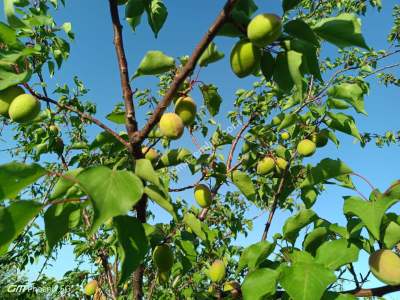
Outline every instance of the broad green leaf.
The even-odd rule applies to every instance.
[[[319,247],[317,251],[315,261],[323,265],[331,270],[335,270],[344,265],[358,260],[359,252],[360,250],[357,246],[345,239],[340,239],[326,242]]]
[[[318,195],[316,190],[312,187],[306,187],[301,190],[301,198],[306,208],[310,208],[313,206],[317,199]]]
[[[19,28],[20,27],[25,27],[25,24],[16,16],[14,4],[15,0],[4,0],[4,12],[7,20],[9,24],[13,27]]]
[[[11,86],[14,86],[22,83],[26,83],[30,78],[31,77],[31,73],[29,70],[21,72],[22,73],[16,74],[12,72],[9,72],[3,69],[0,69],[0,91],[5,89]]]
[[[47,242],[49,247],[48,252],[50,253],[54,246],[72,229],[78,225],[81,217],[80,210],[80,205],[72,203],[64,203],[60,204],[55,204],[48,208],[44,215],[45,230]]]
[[[331,87],[328,91],[328,96],[335,100],[343,100],[347,102],[354,107],[357,112],[367,115],[364,106],[364,99],[363,97],[365,93],[363,89],[361,88],[359,84],[353,83],[342,83]]]
[[[39,203],[34,201],[20,201],[16,202],[12,202],[9,207],[0,207],[0,256],[7,251],[9,246],[19,234],[21,234],[23,230],[28,224],[41,210],[43,206]]]
[[[318,217],[317,215],[313,210],[309,209],[302,209],[295,215],[287,219],[283,227],[283,235],[285,239],[292,243],[296,241],[299,231],[306,226],[319,218]]]
[[[287,52],[288,65],[289,73],[296,87],[300,97],[302,96],[302,89],[303,83],[302,85],[303,78],[301,70],[301,66],[303,62],[303,54],[298,52],[291,50]]]
[[[279,126],[277,130],[280,131],[289,127],[296,123],[297,119],[297,114],[293,113],[291,113],[286,115],[282,121]]]
[[[83,168],[76,168],[78,169],[71,170],[67,172],[60,177],[55,185],[51,194],[50,193],[50,198],[51,200],[62,197],[68,190],[70,188],[75,184],[77,183],[76,175],[77,177],[83,170]]]
[[[320,20],[313,28],[316,33],[322,38],[331,43],[332,43],[341,48],[355,46],[361,47],[367,49],[369,49],[361,33],[361,20],[354,15],[346,13],[344,13],[335,17],[327,18]]]
[[[303,242],[303,247],[306,251],[311,253],[313,255],[315,254],[317,249],[321,244],[327,240],[329,231],[326,227],[319,227],[314,229],[314,230],[307,234]]]
[[[119,111],[121,112],[113,112],[107,115],[106,118],[114,123],[119,124],[125,124],[125,112],[123,111]]]
[[[148,18],[148,22],[156,38],[157,38],[159,32],[163,26],[167,18],[168,14],[168,13],[167,9],[162,0],[150,0],[149,2],[148,0],[148,5],[146,6],[146,10]]]
[[[221,59],[224,58],[225,54],[217,49],[217,47],[215,43],[211,42],[207,48],[200,57],[198,62],[201,67],[207,67],[208,65]]]
[[[297,262],[288,267],[284,267],[281,272],[279,279],[280,284],[293,300],[301,300],[320,299],[328,286],[336,280],[336,277],[332,271],[327,269],[322,265],[314,262]]]
[[[317,37],[313,31],[309,26],[309,25],[300,19],[290,21],[284,25],[284,29],[287,33],[296,38],[301,39],[310,43],[317,47],[319,47],[319,42]]]
[[[210,84],[211,85],[205,85],[205,84],[199,86],[201,92],[203,96],[204,102],[208,110],[212,116],[214,116],[218,114],[220,107],[221,102],[222,104],[222,99],[218,92],[218,88],[214,85]]]
[[[12,162],[6,164],[0,165],[0,200],[7,199],[12,199],[18,196],[19,192],[26,187],[32,184],[48,172],[43,168],[37,164],[33,164],[29,165],[21,163],[16,162]]]
[[[247,266],[249,269],[251,271],[257,268],[261,262],[269,256],[275,248],[275,244],[270,243],[266,241],[261,241],[250,246],[245,249],[244,250],[239,260],[237,272],[239,272]]]
[[[299,187],[303,188],[308,186],[312,186],[338,176],[351,173],[353,171],[349,167],[340,160],[339,159],[335,160],[329,159],[330,158],[325,158],[318,163],[315,167],[308,169],[306,177],[301,183]]]
[[[268,51],[262,51],[261,55],[260,64],[260,68],[262,73],[267,81],[268,81],[272,78],[274,70],[275,64],[275,60],[271,53]]]
[[[250,200],[253,199],[256,193],[255,188],[252,182],[250,177],[245,173],[241,171],[237,170],[236,170],[232,172],[231,177],[232,181],[245,196],[247,198]]]
[[[135,74],[131,80],[137,77],[144,75],[158,75],[167,72],[175,67],[175,61],[173,57],[168,56],[162,52],[157,50],[153,50],[147,52],[144,57],[141,61],[137,70]]]
[[[391,249],[398,243],[400,242],[400,225],[394,221],[390,221],[384,230],[383,237],[383,241],[386,247],[386,248]]]
[[[275,294],[276,290],[277,280],[280,272],[272,269],[262,268],[249,273],[245,278],[241,288],[244,300],[261,300],[266,298]]]
[[[142,179],[147,181],[156,185],[160,185],[160,180],[158,175],[155,171],[150,160],[146,159],[140,159],[135,161],[135,174]]]
[[[84,191],[89,195],[92,202],[94,213],[92,225],[89,234],[93,234],[105,221],[112,217],[125,214],[139,201],[143,193],[143,185],[140,179],[134,174],[128,171],[122,171],[112,170],[103,166],[99,166],[90,168],[80,173],[77,178]]]
[[[191,153],[188,149],[184,148],[180,148],[178,149],[174,149],[166,151],[160,158],[157,166],[156,169],[166,167],[175,166],[188,161],[192,158],[192,154]]]
[[[344,207],[343,210],[346,215],[354,215],[361,219],[362,223],[363,222],[375,239],[380,240],[380,229],[383,217],[386,211],[398,201],[398,200],[387,197],[382,197],[374,201],[367,201],[362,199],[358,197],[345,197]]]
[[[119,216],[112,218],[117,232],[117,237],[120,244],[121,266],[121,274],[119,280],[120,284],[129,279],[134,270],[140,265],[149,249],[149,244],[142,224],[136,218],[128,216]]]
[[[360,142],[362,139],[357,128],[353,117],[342,113],[335,114],[331,112],[327,112],[327,117],[328,115],[330,119],[323,121],[327,124],[326,125],[333,129],[335,129],[345,133],[353,136],[359,140]]]
[[[168,193],[162,190],[157,186],[153,185],[147,185],[144,189],[144,193],[148,195],[148,197],[158,204],[160,206],[163,208],[175,218],[173,219],[177,219],[176,213],[173,205],[172,204],[171,199],[168,194]]]
[[[288,59],[287,54],[286,52],[280,52],[277,56],[276,58],[273,76],[274,81],[276,82],[279,88],[285,91],[288,91],[292,89],[294,83],[290,74],[288,63]]]
[[[16,31],[12,28],[6,24],[2,22],[0,22],[0,41],[6,44],[7,46],[12,47],[16,45],[20,44],[17,38]]]
[[[283,7],[284,12],[288,12],[287,11],[292,9],[296,7],[302,0],[283,0],[282,5],[282,9]]]
[[[184,215],[184,222],[193,232],[196,235],[205,242],[207,239],[206,235],[202,229],[202,224],[200,220],[194,215],[190,213]]]
[[[125,7],[125,18],[128,19],[136,18],[141,16],[144,12],[145,8],[145,4],[144,0],[128,0],[128,1]]]

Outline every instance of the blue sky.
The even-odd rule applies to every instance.
[[[102,119],[113,109],[113,105],[122,100],[117,65],[112,38],[112,31],[107,1],[91,0],[79,1],[79,7],[76,1],[69,0],[66,8],[62,8],[54,14],[56,23],[71,22],[77,39],[71,46],[71,57],[54,78],[46,78],[51,91],[58,84],[71,83],[73,75],[77,75],[90,90],[87,99],[96,103],[98,110],[97,116]],[[166,0],[169,13],[169,17],[158,38],[154,38],[145,18],[136,32],[132,32],[125,22],[124,32],[126,52],[131,75],[143,56],[148,50],[159,49],[174,57],[190,54],[199,40],[220,10],[222,1],[215,5],[215,0],[191,1],[172,1]],[[384,190],[399,176],[400,158],[398,145],[379,149],[372,143],[363,149],[350,138],[343,136],[339,150],[332,143],[320,150],[307,162],[315,163],[326,157],[342,159],[356,172],[365,176],[378,188]],[[398,118],[400,107],[398,90],[391,87],[386,88],[376,85],[371,79],[371,92],[366,98],[366,107],[369,117],[357,116],[357,124],[361,132],[374,132],[383,133],[388,130],[399,130]],[[250,88],[255,76],[240,80],[231,73],[228,59],[230,50],[234,42],[232,38],[218,37],[215,41],[218,46],[226,55],[225,59],[209,66],[201,72],[200,80],[218,85],[223,101],[220,115],[217,119],[221,122],[223,129],[230,125],[226,123],[225,113],[232,109],[235,91],[240,88]],[[363,30],[367,43],[372,47],[378,49],[386,47],[386,36],[391,26],[391,9],[397,1],[387,0],[384,4],[383,13],[370,12],[367,19],[363,20]],[[337,188],[329,188],[317,203],[315,209],[320,216],[332,222],[344,222],[342,214],[343,195],[354,194],[349,191]],[[69,246],[58,255],[58,261],[48,270],[47,274],[59,277],[68,269],[73,258]],[[245,246],[260,240],[266,216],[256,219],[254,229],[246,239],[240,238],[237,243]],[[256,1],[260,12],[273,12],[281,16],[280,1]],[[289,214],[278,211],[271,228],[271,233],[280,232],[284,221]],[[151,86],[155,90],[156,78],[144,77],[134,81],[133,88],[143,88]],[[193,151],[197,150],[186,135],[182,140],[173,142],[173,147],[184,146]],[[356,186],[367,196],[371,190],[362,182],[355,178]],[[156,207],[157,222],[167,222],[168,216]],[[334,55],[333,48],[324,43],[322,55]],[[183,171],[185,179],[180,185],[194,182],[196,178],[191,178]],[[192,95],[199,105],[202,99],[197,90]],[[190,201],[193,193],[189,191],[179,195]],[[144,112],[138,112],[139,124],[144,125]],[[6,148],[10,141],[8,136],[5,142],[0,141],[0,149]],[[360,267],[360,271],[365,270],[366,261],[364,255]],[[94,136],[100,130],[91,127],[90,135]],[[109,125],[119,131],[125,129],[109,122]],[[253,208],[248,216],[256,216],[259,211]],[[5,162],[10,159],[1,153],[0,162]],[[201,144],[205,142],[201,135],[197,135]],[[399,213],[399,204],[393,210]],[[32,270],[37,270],[40,266],[35,266]],[[387,59],[388,64],[393,59]],[[371,286],[378,284],[374,281]]]

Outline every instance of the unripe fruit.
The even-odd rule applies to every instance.
[[[220,260],[215,260],[211,266],[210,267],[208,271],[209,278],[210,278],[212,282],[219,282],[223,280],[225,276],[226,271],[224,262]]]
[[[257,46],[262,48],[273,42],[278,39],[281,34],[282,29],[282,25],[280,17],[274,14],[261,14],[256,16],[252,19],[248,25],[247,30],[247,35],[251,42]]]
[[[200,207],[205,208],[209,207],[211,205],[212,201],[212,195],[210,190],[207,186],[203,184],[200,184],[196,186],[194,190],[194,196],[196,201]]]
[[[104,224],[104,229],[107,230],[111,230],[113,226],[113,219],[111,218],[107,220]]]
[[[290,136],[288,132],[285,132],[281,133],[281,137],[283,140],[287,140],[291,137]]]
[[[169,281],[170,273],[169,271],[165,272],[159,272],[158,275],[158,279],[159,283],[164,284],[168,282]]]
[[[184,125],[189,126],[187,125],[192,125],[195,119],[196,115],[196,110],[197,110],[195,101],[190,97],[180,97],[177,101],[175,105],[175,112],[182,120],[184,124]]]
[[[316,144],[310,140],[307,139],[301,140],[297,146],[297,151],[299,155],[307,157],[308,156],[310,156],[315,153],[316,148]]]
[[[1,115],[5,117],[9,117],[8,111],[11,103],[16,97],[24,93],[24,91],[21,87],[17,86],[13,86],[1,91],[0,92],[0,115]]]
[[[96,280],[93,280],[86,284],[86,286],[84,288],[84,293],[89,296],[93,295],[96,291],[98,284]]]
[[[161,245],[157,246],[156,246],[153,252],[153,261],[160,272],[168,272],[172,267],[174,262],[174,258],[172,250],[170,249],[168,245],[164,244]]]
[[[21,94],[14,99],[11,103],[9,107],[9,111],[8,111],[10,118],[14,121],[18,123],[26,123],[31,121],[36,118],[40,111],[40,104],[38,100],[33,96],[29,94]]]
[[[283,171],[284,170],[285,170],[288,164],[288,162],[284,159],[280,157],[277,157],[276,160],[276,164],[279,169]]]
[[[244,40],[240,41],[233,47],[230,58],[231,67],[234,73],[240,78],[247,76],[253,73],[257,69],[259,65],[260,55],[260,50],[257,48],[250,42]]]
[[[142,147],[142,152],[145,156],[145,158],[149,160],[153,163],[156,162],[159,156],[158,152],[152,148],[149,149],[148,147]]]
[[[52,134],[56,136],[57,135],[59,134],[59,128],[55,125],[50,125],[49,129]]]
[[[328,143],[329,131],[326,129],[324,129],[319,132],[312,135],[311,140],[315,143],[318,148],[323,147]]]
[[[269,173],[273,170],[275,166],[275,162],[273,158],[269,157],[266,157],[262,159],[262,160],[258,162],[257,167],[257,174],[262,175],[268,174]]]
[[[166,137],[173,140],[178,139],[182,136],[184,129],[184,125],[182,120],[177,114],[173,113],[166,113],[162,115],[162,116],[159,123],[159,127],[162,134]]]
[[[381,281],[389,285],[400,285],[400,257],[393,252],[389,250],[383,250],[383,249],[373,253],[369,258],[369,264],[371,272]]]

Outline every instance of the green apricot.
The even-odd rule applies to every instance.
[[[86,284],[86,286],[84,288],[84,293],[89,296],[94,295],[98,286],[98,284],[96,280],[93,280]]]
[[[225,276],[226,270],[226,268],[224,262],[221,260],[215,260],[211,266],[210,267],[208,271],[209,278],[210,278],[212,282],[219,282],[223,280]]]
[[[29,94],[21,94],[14,99],[11,103],[9,107],[9,111],[8,112],[10,117],[14,122],[21,123],[26,123],[31,121],[37,117],[40,111],[40,104],[38,100],[33,96]]]
[[[49,129],[51,133],[55,136],[57,136],[59,134],[59,130],[58,126],[54,125],[50,125]]]
[[[291,137],[290,136],[288,132],[282,132],[281,135],[280,134],[282,140],[287,140]]]
[[[400,257],[392,251],[388,250],[381,249],[371,254],[369,258],[369,266],[371,271],[375,277],[384,283],[390,285],[400,285]]]
[[[273,158],[269,157],[265,157],[260,161],[258,162],[257,167],[257,174],[262,175],[268,174],[269,173],[274,169],[275,165],[275,161]]]
[[[172,251],[168,245],[164,244],[161,245],[157,246],[156,246],[153,252],[153,261],[158,269],[162,272],[167,272],[172,268],[174,261],[174,256]]]
[[[230,58],[231,67],[234,73],[240,78],[247,76],[251,74],[259,67],[259,63],[261,54],[259,49],[255,47],[252,43],[244,40],[240,41],[233,47]]]
[[[298,143],[297,147],[297,151],[299,155],[307,157],[312,155],[315,153],[316,149],[316,145],[313,141],[306,139],[303,140]]]
[[[1,115],[5,117],[9,117],[8,111],[11,103],[16,97],[24,93],[24,91],[21,87],[17,86],[13,86],[1,91],[0,92],[0,115]]]
[[[142,152],[145,156],[145,158],[149,160],[153,163],[157,161],[159,156],[158,152],[152,148],[149,149],[148,147],[142,147]]]
[[[279,169],[279,171],[282,170],[282,171],[285,170],[288,164],[288,162],[284,159],[280,157],[277,157],[276,160],[276,165]]]
[[[323,147],[328,143],[329,137],[329,131],[326,129],[324,129],[319,132],[312,135],[311,140],[315,143],[318,148]]]
[[[173,113],[166,113],[162,115],[162,116],[159,123],[159,127],[162,134],[166,137],[173,140],[179,139],[182,135],[184,131],[184,124],[182,120],[177,114]]]
[[[248,25],[247,30],[247,35],[251,42],[255,45],[262,48],[270,44],[279,38],[281,34],[282,30],[282,25],[280,17],[274,14],[261,14],[256,16],[252,19]]]
[[[211,205],[212,201],[212,195],[210,190],[207,186],[203,184],[200,184],[196,186],[194,190],[194,196],[196,201],[200,207],[205,208],[209,207]]]
[[[195,119],[197,109],[195,101],[190,97],[186,96],[188,97],[180,97],[175,104],[175,113],[182,119],[183,123],[187,126],[192,125]]]

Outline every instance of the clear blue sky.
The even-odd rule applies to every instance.
[[[66,8],[62,8],[54,14],[57,23],[72,22],[77,41],[71,44],[71,57],[53,79],[45,79],[51,88],[58,84],[70,83],[73,75],[78,75],[90,90],[88,99],[96,103],[98,108],[98,117],[102,118],[112,110],[114,104],[122,99],[117,66],[112,39],[112,31],[107,1],[92,0],[78,1],[68,0]],[[196,44],[220,10],[223,1],[207,0],[197,1],[166,1],[166,4],[169,10],[169,16],[166,24],[159,34],[159,38],[155,39],[144,17],[136,33],[132,32],[126,23],[124,34],[128,61],[131,75],[147,50],[160,49],[169,55],[177,57],[183,55],[190,54]],[[309,161],[314,163],[326,157],[335,158],[340,157],[356,172],[364,175],[377,187],[383,190],[393,181],[399,178],[400,157],[398,145],[379,149],[372,143],[363,149],[350,138],[344,136],[339,150],[332,143],[320,150]],[[366,107],[369,117],[357,117],[358,127],[361,132],[374,132],[383,133],[387,130],[400,130],[398,116],[400,111],[399,90],[391,87],[385,88],[372,83],[370,95],[366,97]],[[228,126],[224,113],[232,109],[234,93],[238,88],[250,88],[255,76],[240,81],[231,73],[228,58],[234,39],[219,37],[215,40],[219,48],[226,53],[226,58],[202,71],[200,79],[207,83],[213,83],[217,85],[223,100],[219,120],[223,123],[223,128]],[[369,12],[369,18],[363,21],[363,31],[368,44],[372,47],[378,49],[386,46],[386,35],[391,26],[391,9],[398,1],[388,0],[384,2],[383,13]],[[346,190],[330,187],[316,204],[315,209],[320,216],[332,222],[343,222],[342,209],[343,202],[342,195],[353,194]],[[70,266],[73,258],[69,247],[58,255],[58,259],[47,273],[59,278]],[[246,239],[241,238],[236,242],[244,246],[260,240],[266,216],[256,219],[254,229]],[[280,1],[256,1],[259,6],[259,12],[272,12],[281,15]],[[145,77],[135,80],[133,88],[142,88],[152,86],[155,91],[156,78]],[[272,223],[271,233],[279,232],[288,214],[279,212]],[[173,142],[173,146],[184,146],[191,150],[197,151],[189,138],[185,138],[177,142]],[[156,208],[157,222],[168,221],[168,215]],[[357,187],[367,195],[370,191],[365,184],[356,179]],[[323,45],[323,53],[334,54],[329,46]],[[193,197],[190,191],[179,195],[189,200]],[[0,141],[0,149],[6,148],[10,141],[7,137],[6,142]],[[197,91],[192,94],[200,105],[202,99]],[[144,112],[138,113],[140,125],[144,122]],[[10,159],[1,153],[0,162],[5,162]],[[258,210],[252,209],[248,216],[258,215]],[[119,131],[125,129],[110,123],[109,125]],[[92,128],[90,134],[94,137],[98,129]],[[188,179],[180,185],[194,182],[195,179]],[[393,209],[399,214],[399,204]],[[199,134],[199,142],[205,142]],[[364,259],[361,264],[367,264]]]

